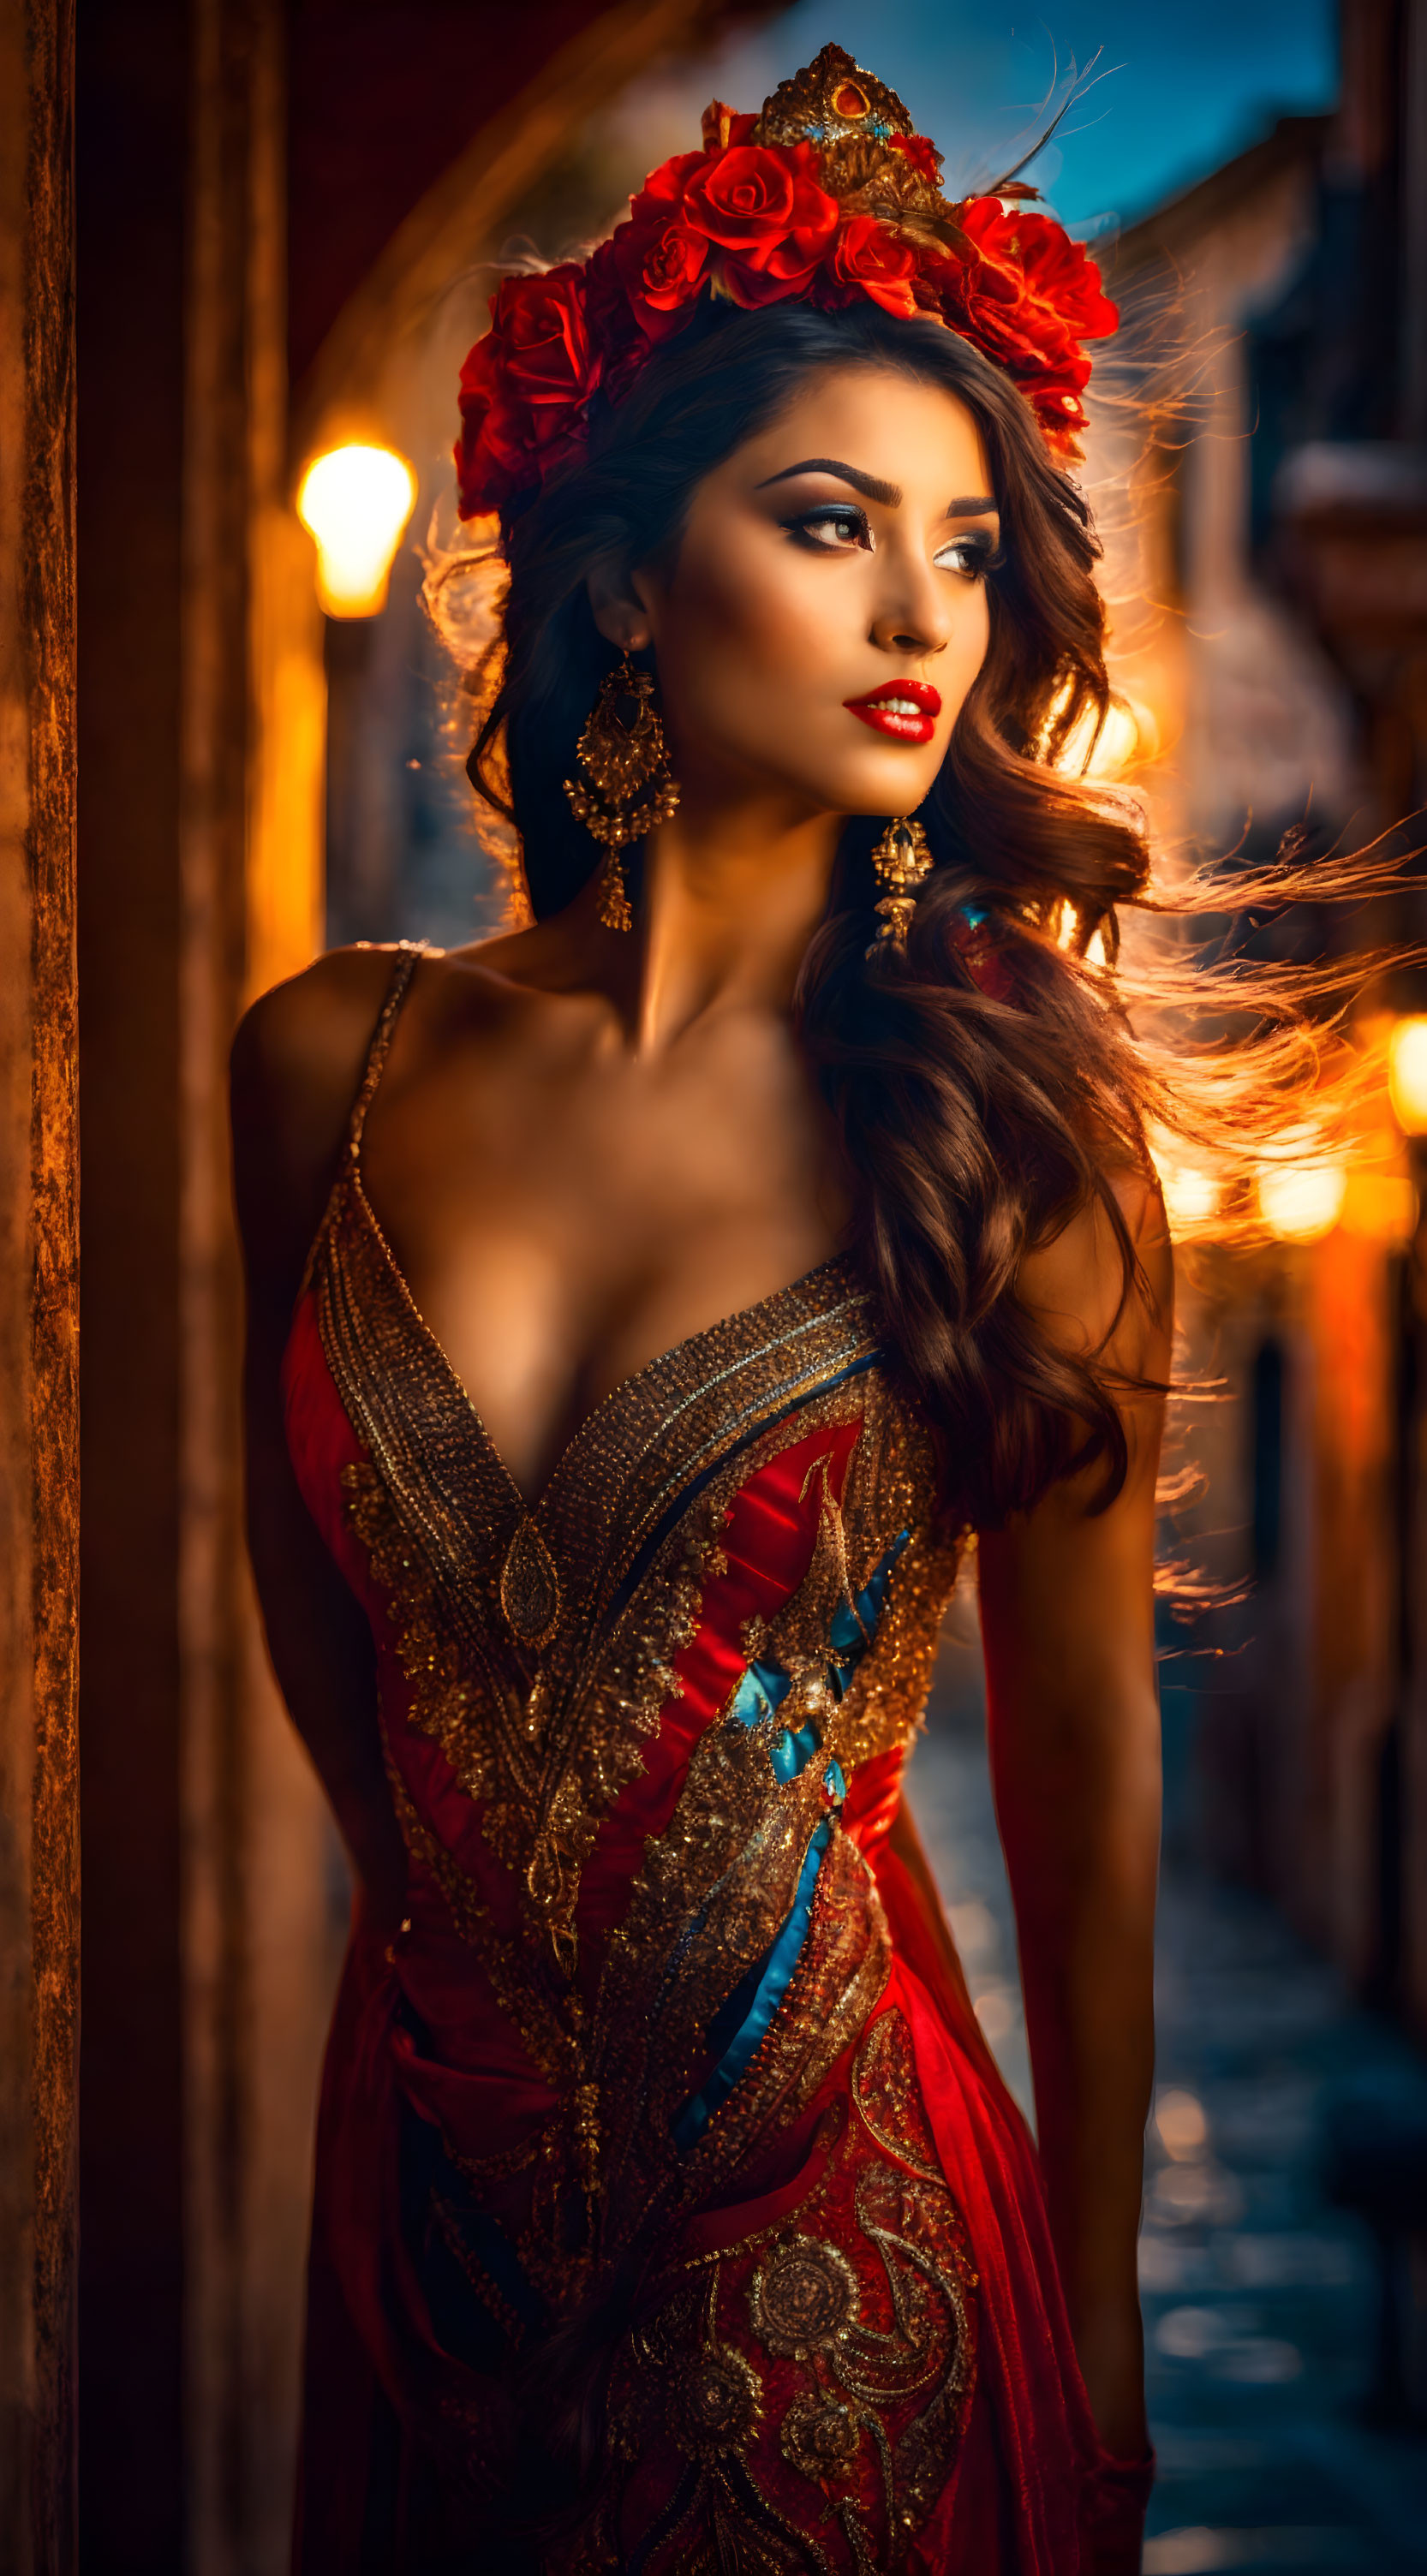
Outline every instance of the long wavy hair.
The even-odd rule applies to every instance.
[[[837,1123],[852,1186],[851,1252],[874,1295],[882,1332],[936,1438],[949,1512],[994,1527],[1076,1468],[1097,1467],[1100,1506],[1120,1490],[1128,1460],[1120,1406],[1128,1385],[1102,1350],[1075,1357],[1051,1345],[1016,1292],[1022,1257],[1098,1201],[1120,1252],[1123,1301],[1149,1295],[1114,1184],[1128,1172],[1151,1173],[1151,1138],[1175,1132],[1224,1160],[1268,1143],[1320,1072],[1321,1042],[1302,1010],[1332,976],[1229,967],[1216,985],[1181,947],[1146,977],[1127,975],[1119,947],[1122,907],[1222,913],[1223,884],[1198,882],[1155,896],[1143,820],[1133,800],[1068,768],[1067,747],[1093,741],[1111,703],[1096,537],[1085,498],[1048,454],[1028,405],[991,363],[947,329],[862,306],[830,314],[788,302],[752,313],[713,304],[650,360],[625,400],[595,417],[588,459],[552,482],[504,535],[509,568],[503,675],[467,764],[478,790],[517,826],[534,915],[554,914],[579,892],[601,855],[564,796],[580,730],[615,654],[594,625],[586,583],[596,566],[671,562],[698,481],[775,417],[812,374],[856,364],[945,389],[967,407],[982,435],[1001,515],[1003,563],[990,576],[989,647],[921,816],[934,858],[903,953],[868,946],[876,927],[871,849],[887,817],[850,818],[842,834],[827,913],[806,954],[795,1003],[800,1041]],[[1309,881],[1291,856],[1233,892],[1233,905],[1292,902]],[[1314,899],[1361,890],[1351,863],[1314,870]],[[1156,1032],[1131,1025],[1135,1000],[1155,1005]],[[1231,1005],[1255,1024],[1228,1039],[1222,1013]]]

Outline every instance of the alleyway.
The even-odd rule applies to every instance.
[[[1152,2420],[1160,2467],[1144,2561],[1146,2576],[1273,2570],[1277,2576],[1419,2576],[1427,2567],[1427,2440],[1369,2429],[1360,2406],[1372,2379],[1377,2270],[1367,2231],[1325,2204],[1319,2181],[1325,2113],[1349,2093],[1400,2102],[1427,2092],[1427,2069],[1387,2027],[1353,2007],[1333,1973],[1297,1943],[1269,1907],[1179,1869],[1165,1872],[1158,1978],[1159,2063],[1141,2252]],[[1031,2099],[1009,1900],[994,1828],[973,1654],[952,1651],[912,1773],[913,1805],[951,1913],[982,2024],[1022,2105]]]

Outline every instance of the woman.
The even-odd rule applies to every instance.
[[[1134,822],[1051,765],[1075,724],[1108,703],[1086,507],[1056,460],[1082,419],[1083,333],[1114,327],[1093,269],[1047,218],[941,199],[938,156],[881,86],[831,47],[753,119],[711,110],[703,149],[667,164],[589,265],[506,282],[463,381],[462,505],[500,515],[511,569],[504,676],[472,764],[498,800],[504,751],[534,921],[470,951],[334,953],[253,1008],[234,1054],[238,1193],[250,1275],[251,1542],[275,1665],[356,1862],[361,1896],[327,2061],[319,2148],[298,2566],[313,2571],[493,2569],[1123,2570],[1135,2566],[1149,2467],[1134,2259],[1149,2086],[1159,1763],[1150,1594],[1156,1460],[1170,1321],[1170,1255],[1142,1126],[1148,1079],[1087,944],[1146,877]],[[999,1812],[1019,1917],[1040,2158],[985,2050],[900,1785],[962,1549],[976,1531]]]

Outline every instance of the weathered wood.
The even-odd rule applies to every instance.
[[[77,1602],[78,1577],[76,987],[74,941],[75,767],[73,141],[73,21],[70,0],[0,0],[0,956],[0,1679],[0,2565],[20,2576],[67,2576],[74,2563],[78,1891]]]

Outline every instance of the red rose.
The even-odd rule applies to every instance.
[[[457,452],[461,515],[502,507],[521,487],[536,482],[567,454],[576,452],[583,434],[583,405],[599,379],[602,363],[592,348],[587,324],[584,269],[568,264],[540,275],[506,278],[493,299],[491,330],[470,352],[462,370],[460,400],[463,429]]]
[[[736,252],[753,267],[764,267],[770,254],[793,228],[797,190],[795,174],[789,157],[768,148],[744,144],[705,158],[704,168],[690,179],[683,194],[683,217],[691,228],[719,247]]]
[[[894,135],[889,138],[890,148],[903,156],[917,174],[936,189],[940,184],[942,157],[928,137],[910,135]]]
[[[691,230],[681,217],[682,200],[689,178],[706,166],[707,155],[701,151],[673,157],[652,173],[631,204],[630,216],[594,254],[590,269],[590,319],[597,341],[611,328],[622,345],[628,334],[623,318],[611,310],[610,295],[614,290],[623,295],[646,338],[655,341],[671,328],[698,288],[708,255],[707,237]]]
[[[649,354],[654,342],[670,324],[670,319],[642,305],[636,311],[626,279],[622,236],[632,228],[625,224],[593,253],[587,272],[587,324],[593,344],[600,350],[600,385],[612,402],[621,399]]]
[[[464,519],[504,508],[528,479],[524,406],[512,405],[507,398],[501,357],[490,332],[471,350],[461,370],[459,405],[462,426],[455,449],[459,515]]]
[[[635,308],[648,307],[653,315],[674,316],[696,296],[708,255],[708,240],[691,230],[678,213],[651,205],[643,219],[633,219],[617,228],[610,245],[621,284]]]
[[[811,184],[797,193],[794,227],[761,258],[742,257],[728,250],[719,254],[719,283],[730,299],[745,308],[760,307],[808,293],[836,229],[837,203]]]
[[[793,210],[787,237],[770,252],[766,263],[769,273],[800,282],[810,276],[825,255],[838,226],[840,210],[836,199],[823,190],[819,182],[817,159],[810,144],[798,142],[788,153],[793,179]]]
[[[914,285],[918,264],[917,252],[874,216],[857,214],[840,226],[828,266],[830,280],[845,291],[835,297],[838,302],[848,302],[857,294],[864,295],[894,315],[911,318],[918,309]]]
[[[678,327],[698,290],[708,253],[707,243],[687,231],[671,208],[642,199],[644,218],[625,222],[595,251],[589,264],[587,318],[592,341],[601,353],[601,385],[612,402],[621,401],[654,345]]]
[[[1020,229],[1022,258],[1029,292],[1038,302],[1049,305],[1080,341],[1112,336],[1119,326],[1119,308],[1104,294],[1100,271],[1081,243],[1073,241],[1060,225],[1047,217],[1032,214],[1022,217]]]
[[[567,263],[538,275],[509,277],[502,283],[492,304],[492,333],[499,336],[509,383],[536,414],[535,435],[541,436],[540,415],[557,413],[587,397],[599,379],[599,359],[592,351],[587,324],[585,269]]]
[[[798,144],[787,150],[739,146],[711,156],[686,188],[681,211],[686,224],[715,247],[717,281],[732,301],[749,308],[787,298],[810,281],[838,224],[838,204],[818,184],[816,159],[809,144]]]
[[[636,221],[644,220],[656,210],[664,210],[681,202],[690,178],[707,165],[708,156],[704,150],[699,150],[673,156],[648,176],[644,187],[631,201],[631,218]]]
[[[1007,214],[995,197],[973,200],[958,210],[961,228],[986,262],[1019,278],[1023,296],[1037,309],[1035,322],[1028,319],[1028,329],[1041,328],[1051,339],[1063,334],[1079,340],[1110,336],[1118,326],[1118,310],[1104,294],[1098,268],[1086,252],[1053,218],[1019,210]]]
[[[1086,421],[1081,396],[1092,370],[1078,335],[1091,328],[1097,336],[1115,327],[1118,316],[1103,294],[1094,264],[1051,218],[1004,213],[996,199],[982,199],[957,210],[969,245],[969,257],[926,262],[919,284],[923,292],[934,289],[943,320],[1008,372],[1035,410],[1041,428],[1053,446],[1072,452]]]

